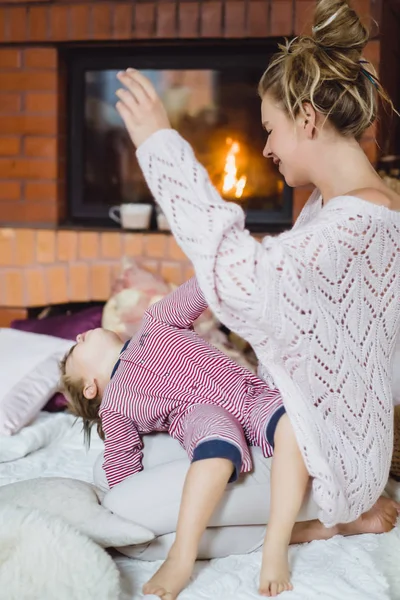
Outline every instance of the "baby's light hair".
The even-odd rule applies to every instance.
[[[94,399],[87,399],[84,395],[84,378],[74,379],[67,374],[66,369],[67,362],[75,347],[74,345],[66,354],[59,364],[60,372],[60,390],[65,396],[67,400],[67,408],[70,413],[77,417],[83,418],[83,425],[84,439],[87,446],[90,447],[91,429],[95,425],[99,436],[102,440],[106,439],[104,433],[99,415],[99,410],[101,402],[101,397],[98,393]]]
[[[374,122],[377,116],[378,99],[386,101],[394,111],[393,104],[380,83],[374,67],[362,57],[362,53],[369,39],[369,31],[361,22],[356,12],[351,8],[346,0],[318,0],[315,12],[312,36],[300,36],[287,43],[279,46],[280,52],[275,55],[259,82],[259,94],[262,99],[267,92],[282,106],[290,117],[294,119],[304,110],[304,103],[310,103],[316,111],[324,115],[340,134],[359,140],[368,127]]]

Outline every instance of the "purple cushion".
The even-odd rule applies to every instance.
[[[43,408],[42,410],[53,413],[54,412],[60,412],[66,409],[67,401],[65,397],[61,392],[56,392],[58,393],[54,394]]]
[[[49,335],[70,340],[74,340],[77,335],[84,332],[97,327],[101,327],[101,322],[103,306],[95,306],[83,310],[74,314],[68,315],[62,315],[40,319],[34,319],[14,320],[11,324],[11,328],[34,333]]]
[[[101,306],[91,307],[70,315],[62,315],[40,319],[14,320],[11,324],[11,328],[34,333],[49,335],[65,339],[72,340],[79,334],[94,328],[101,327],[101,323],[103,307]],[[63,410],[66,405],[66,400],[63,394],[58,392],[47,403],[43,410],[50,412],[57,412]]]

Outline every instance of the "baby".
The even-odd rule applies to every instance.
[[[193,323],[208,306],[194,278],[147,310],[138,333],[124,345],[113,332],[97,328],[77,337],[77,343],[61,362],[62,384],[68,398],[70,411],[83,418],[86,437],[90,439],[91,426],[96,425],[98,432],[105,441],[104,468],[110,488],[142,469],[142,434],[166,430],[187,450],[191,463],[184,487],[175,541],[163,566],[144,587],[144,592],[175,599],[191,577],[200,539],[229,481],[235,481],[240,473],[251,471],[252,467],[248,444],[260,446],[266,458],[272,455],[277,433],[286,416],[279,392],[203,340],[193,329]],[[341,532],[337,529],[327,530],[317,521],[294,528],[290,542],[297,543],[317,538],[326,538]],[[284,472],[289,460],[296,461],[296,454],[285,439],[283,426],[278,443],[275,447],[275,456]],[[272,481],[272,485],[286,487],[285,478],[282,474],[280,478]],[[284,590],[271,588],[271,596]],[[276,552],[279,560],[280,547],[277,539]],[[362,533],[356,527],[353,533]]]
[[[261,446],[266,457],[272,455],[274,431],[279,419],[285,413],[278,390],[270,388],[256,376],[202,339],[193,329],[193,323],[208,307],[195,277],[147,310],[137,333],[129,342],[123,344],[117,335],[105,329],[95,329],[78,336],[77,343],[61,362],[62,384],[67,394],[70,409],[84,418],[85,435],[89,438],[91,425],[96,424],[101,437],[105,438],[105,457],[104,468],[110,488],[142,469],[141,435],[158,431],[167,431],[182,444],[194,462],[207,458],[223,458],[230,462],[228,479],[235,480],[241,472],[247,472],[253,469],[248,444]]]

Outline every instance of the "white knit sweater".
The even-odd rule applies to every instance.
[[[259,244],[244,228],[244,215],[239,206],[222,200],[188,144],[174,130],[160,130],[138,148],[138,159],[150,189],[165,213],[178,243],[193,262],[200,285],[210,306],[223,323],[249,341],[259,358],[262,377],[275,383],[280,390],[308,470],[313,479],[313,494],[320,509],[319,518],[327,526],[356,519],[376,502],[387,482],[393,442],[393,409],[391,389],[392,360],[400,323],[400,214],[351,196],[336,197],[323,208],[319,193],[312,195],[293,229],[276,237],[267,237]]]

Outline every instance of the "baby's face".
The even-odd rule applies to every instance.
[[[66,375],[75,380],[82,379],[90,380],[96,378],[98,374],[100,365],[103,365],[105,356],[109,355],[109,350],[113,348],[120,340],[118,336],[113,332],[102,328],[95,328],[77,336],[75,345],[67,361],[66,368]]]

